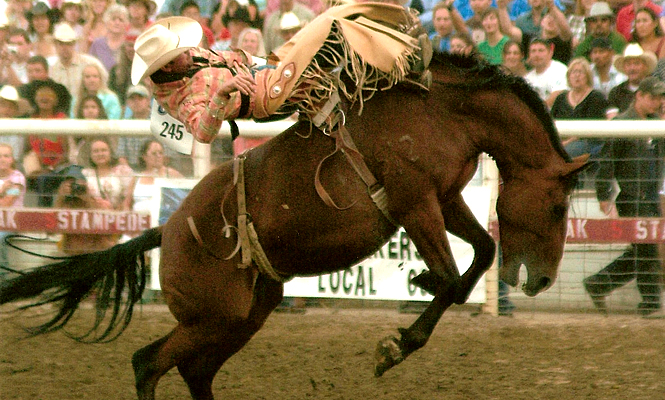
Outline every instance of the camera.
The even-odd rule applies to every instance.
[[[79,183],[75,181],[71,183],[71,196],[80,196],[86,194],[87,190],[87,185]]]

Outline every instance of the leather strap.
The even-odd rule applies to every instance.
[[[324,158],[317,167],[315,175],[315,189],[324,203],[333,208],[340,210],[344,210],[353,206],[357,202],[345,207],[341,207],[336,204],[322,184],[320,180],[320,173],[323,163],[329,158],[339,151],[343,153],[351,165],[366,185],[370,196],[377,207],[393,225],[398,226],[400,225],[392,219],[388,211],[388,199],[384,188],[378,181],[367,166],[362,155],[356,147],[350,134],[343,124],[340,124],[338,129],[329,134],[335,140],[336,146],[335,151]]]
[[[252,264],[251,244],[247,230],[248,216],[246,206],[244,174],[244,157],[241,156],[234,159],[234,170],[237,174],[237,182],[236,186],[238,206],[238,223],[237,225],[241,251],[241,263],[237,265],[240,268],[247,268]]]

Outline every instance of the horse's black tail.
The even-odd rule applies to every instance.
[[[69,335],[76,340],[87,342],[108,342],[118,337],[128,325],[132,317],[134,304],[140,300],[145,288],[147,267],[143,253],[160,246],[162,236],[161,227],[146,230],[141,236],[103,251],[69,257],[63,261],[40,267],[12,279],[0,281],[0,304],[26,299],[35,299],[30,303],[19,307],[24,309],[52,303],[58,303],[58,312],[52,319],[39,326],[26,328],[32,336],[59,330],[64,327],[86,297],[96,290],[95,308],[96,316],[93,327],[88,331],[79,335]],[[111,311],[111,315],[107,317],[107,311]],[[105,328],[99,329],[103,323]]]

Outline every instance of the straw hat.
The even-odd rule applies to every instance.
[[[143,32],[135,41],[135,55],[132,66],[131,76],[133,85],[138,84],[144,77],[152,74],[181,54],[190,49],[199,46],[203,33],[200,23],[190,18],[180,16],[161,19],[157,21]]]
[[[658,60],[656,56],[653,52],[648,51],[644,51],[640,45],[636,43],[631,43],[626,46],[624,52],[621,56],[617,57],[614,63],[615,68],[620,72],[625,74],[624,69],[624,63],[626,59],[631,58],[639,58],[646,64],[647,68],[647,75],[650,75],[655,70]]]

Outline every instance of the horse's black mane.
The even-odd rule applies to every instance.
[[[465,83],[446,84],[469,90],[476,90],[506,88],[519,97],[532,110],[548,132],[549,138],[554,148],[567,162],[572,161],[562,145],[556,127],[547,107],[533,88],[521,77],[508,73],[500,66],[492,65],[477,55],[463,55],[445,52],[435,52],[431,64],[434,68],[437,64],[451,66],[465,75],[472,75],[474,79]]]

